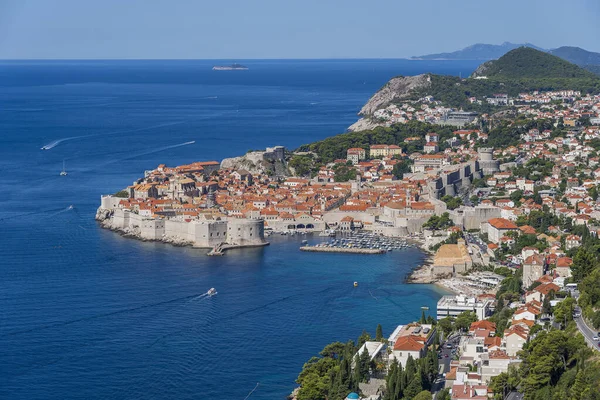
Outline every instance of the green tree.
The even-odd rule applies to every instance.
[[[556,305],[554,308],[553,313],[555,321],[565,324],[573,320],[573,315],[575,303],[575,299],[571,297],[567,297]]]
[[[516,190],[510,194],[510,199],[516,204],[520,204],[520,201],[523,196],[523,191],[521,190]]]
[[[445,388],[439,392],[436,398],[436,400],[451,400],[451,397],[449,389]]]
[[[554,386],[568,367],[576,361],[576,357],[582,349],[586,348],[584,340],[581,335],[573,335],[563,331],[554,330],[549,332],[542,331],[529,343],[526,346],[523,352],[523,364],[521,368],[521,372],[523,377],[522,385],[527,399],[533,399],[536,391],[546,387]]]
[[[432,396],[431,392],[427,391],[428,390],[423,390],[414,397],[413,400],[432,400]]]
[[[459,197],[455,197],[447,195],[444,195],[440,200],[444,202],[448,208],[448,209],[453,210],[461,206],[462,204],[462,199]]]
[[[363,382],[367,382],[369,381],[370,373],[370,357],[366,347],[365,348],[360,356],[358,368],[360,369],[360,373],[361,381]]]
[[[454,324],[454,326],[456,330],[467,331],[472,323],[476,321],[477,321],[477,317],[475,313],[471,311],[464,311],[456,317]]]
[[[579,282],[589,275],[592,270],[597,266],[597,261],[596,256],[585,248],[581,246],[573,258],[572,271],[573,279],[577,282]]]
[[[598,199],[598,190],[596,186],[592,186],[588,191],[589,196],[595,201]]]
[[[439,320],[437,325],[439,329],[443,332],[445,338],[446,337],[453,331],[453,324],[452,320],[448,317],[445,317]]]
[[[404,396],[408,399],[412,399],[418,395],[423,389],[421,380],[418,376],[414,376],[404,391]]]
[[[446,212],[439,216],[435,215],[431,216],[427,222],[422,227],[427,228],[433,230],[440,230],[448,228],[454,225],[454,224],[449,215],[450,214]]]
[[[129,198],[129,192],[126,190],[122,190],[115,193],[114,196],[120,198]]]
[[[319,354],[324,357],[336,358],[341,355],[342,355],[345,350],[346,350],[346,346],[344,343],[338,342],[327,344],[324,348]]]
[[[350,180],[355,179],[357,172],[354,167],[344,164],[338,164],[333,167],[334,175],[334,180],[337,182],[346,182]]]
[[[411,160],[407,158],[399,161],[395,164],[392,170],[392,174],[398,179],[403,179],[404,175],[405,174],[411,171],[411,168],[412,160]]]
[[[352,389],[356,391],[359,390],[359,383],[363,381],[362,373],[362,369],[360,367],[360,357],[357,353],[354,359],[354,364],[352,382]]]
[[[376,330],[376,334],[375,341],[382,341],[383,337],[383,333],[381,324],[378,324]]]

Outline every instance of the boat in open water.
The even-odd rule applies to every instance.
[[[249,68],[240,64],[234,63],[234,64],[223,66],[213,66],[212,70],[221,71],[240,70],[248,70]]]
[[[61,172],[60,171],[60,176],[66,176],[67,174],[67,172],[65,168],[65,163],[63,159],[63,168]]]

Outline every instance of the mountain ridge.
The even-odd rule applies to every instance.
[[[527,47],[542,51],[554,55],[596,74],[600,76],[600,53],[590,51],[574,46],[563,46],[552,49],[544,49],[530,43],[518,44],[505,42],[500,45],[478,43],[453,52],[432,54],[420,56],[414,56],[410,59],[417,60],[477,60],[486,61],[498,59],[510,51],[520,47]]]
[[[490,60],[499,58],[510,51],[520,47],[529,47],[544,51],[546,50],[543,49],[530,43],[517,44],[509,42],[505,42],[499,45],[480,43],[474,44],[453,52],[437,53],[420,56],[414,56],[410,59],[417,60]]]
[[[577,65],[550,53],[526,47],[521,47],[510,51],[497,60],[488,61],[480,65],[471,76],[474,77],[481,77],[481,76],[519,79],[528,78],[595,78],[594,74],[584,69]]]

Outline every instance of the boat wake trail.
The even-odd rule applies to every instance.
[[[74,207],[71,205],[65,208],[48,215],[46,218],[50,218],[62,213],[69,211],[74,210]]]
[[[374,296],[370,290],[369,289],[369,293],[373,299],[374,298],[376,300],[378,300],[378,298]]]
[[[164,151],[170,149],[176,148],[193,144],[196,142],[194,141],[189,141],[183,143],[172,145],[162,147],[152,150],[134,154],[127,157],[116,160],[112,160],[107,162],[101,165],[113,164],[112,163],[124,161],[151,154]]]
[[[60,208],[56,209],[52,209],[48,210],[36,211],[25,213],[10,216],[2,218],[0,218],[0,221],[3,221],[16,218],[33,215],[54,212],[60,212],[67,211],[63,208]]]
[[[244,399],[245,400],[247,400],[254,392],[258,388],[260,383],[257,383],[255,387],[254,387]]]
[[[137,132],[169,126],[185,123],[183,121],[176,122],[166,123],[141,128],[128,130],[122,130],[105,133],[101,133],[88,135],[83,135],[64,138],[53,141],[41,147],[41,150],[49,150],[66,141],[74,140],[78,139],[95,137],[100,136],[104,136],[120,134]]]
[[[71,320],[50,324],[29,329],[10,332],[0,335],[0,338],[5,337],[13,336],[41,331],[58,327],[61,327],[92,320],[136,311],[174,303],[194,298],[203,295],[197,293],[195,294],[181,297],[160,302],[147,304],[141,306],[109,312]]]
[[[170,149],[176,148],[193,144],[196,142],[194,141],[189,141],[183,143],[161,147],[159,148],[143,152],[132,154],[126,157],[107,161],[90,168],[81,171],[84,172],[89,172],[102,167],[112,164],[124,161],[151,154],[164,151]]]
[[[186,302],[186,305],[190,303],[198,301],[206,298],[209,297],[208,293],[203,293],[199,295],[190,299]]]

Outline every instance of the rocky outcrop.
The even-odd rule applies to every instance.
[[[403,77],[396,77],[387,82],[386,85],[373,95],[369,100],[362,108],[358,114],[362,116],[370,116],[378,109],[383,108],[395,100],[399,100],[408,98],[413,90],[431,86],[431,80],[429,74],[422,74],[422,75]]]
[[[280,145],[273,148],[268,148],[264,151],[251,151],[242,156],[223,159],[220,165],[220,168],[237,170],[241,169],[246,170],[253,174],[262,173],[280,175],[284,175],[287,171],[285,159],[284,150]]]
[[[480,77],[484,77],[487,75],[487,71],[492,64],[492,61],[488,61],[479,65],[475,71],[471,74],[470,78]]]
[[[376,122],[367,117],[363,118],[361,118],[356,122],[349,127],[348,128],[349,131],[361,131],[374,129],[376,127],[381,125],[381,123]]]
[[[250,152],[243,156],[227,158],[223,159],[220,165],[220,169],[244,169],[252,173],[259,172],[267,166],[263,166],[263,152]]]

